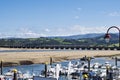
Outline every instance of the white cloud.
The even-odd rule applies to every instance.
[[[70,28],[69,32],[76,34],[82,34],[95,33],[106,33],[108,29],[110,26],[109,27],[107,26],[91,26],[93,27],[88,26],[74,25],[74,26]],[[111,33],[116,33],[119,32],[115,29],[112,29],[108,32]]]
[[[45,29],[46,32],[50,32],[50,29]]]
[[[80,13],[82,9],[83,8],[76,8],[74,12],[75,16],[74,14],[74,19],[79,19],[80,17]]]
[[[21,28],[17,34],[16,33],[16,37],[29,38],[34,38],[43,36],[47,36],[46,35],[38,33],[36,33],[29,29],[25,28]]]
[[[52,29],[52,31],[47,35],[50,36],[65,36],[69,35],[69,29],[65,28],[59,28],[61,27]]]
[[[78,24],[79,25],[74,25],[70,27],[66,28],[68,27],[63,28],[61,27],[62,28],[58,27],[60,28],[56,28],[49,30],[48,28],[48,30],[46,29],[45,28],[46,32],[36,33],[28,29],[23,29],[20,34],[16,34],[18,35],[16,36],[20,35],[19,36],[19,37],[32,38],[40,37],[51,36],[65,36],[74,35],[81,34],[96,33],[106,33],[108,28],[110,27],[104,26],[97,26],[99,27],[95,26],[97,27],[91,26],[93,27],[87,26],[82,26]],[[111,33],[117,33],[117,30],[116,29],[112,29],[108,32]]]
[[[83,9],[81,8],[77,8],[78,11],[81,11]]]
[[[73,35],[82,34],[95,33],[106,33],[108,28],[110,27],[102,26],[97,27],[91,26],[93,27],[88,26],[74,25],[68,28],[64,28],[60,29],[60,28],[56,30],[58,32],[55,32],[57,36],[58,35],[65,35],[63,36],[68,35]],[[112,30],[109,32],[114,33],[118,31],[116,31]]]
[[[9,38],[13,37],[13,35],[6,33],[0,33],[0,38]]]
[[[120,12],[113,12],[111,13],[107,14],[110,16],[120,16]]]
[[[75,16],[75,19],[79,19],[80,17],[79,16]]]
[[[93,27],[95,26],[89,27],[91,26],[82,26],[78,24],[79,25],[74,25],[70,27],[66,28],[68,27],[62,28],[63,27],[55,28],[54,28],[50,30],[44,29],[47,31],[46,33],[43,29],[43,33],[41,30],[40,32],[42,33],[38,33],[26,28],[23,28],[17,31],[17,33],[15,35],[11,33],[12,34],[4,33],[0,33],[0,38],[9,38],[13,37],[18,38],[35,38],[49,36],[65,36],[74,35],[81,34],[96,33],[106,33],[108,28],[110,27],[105,26]],[[111,33],[117,33],[117,30],[116,29],[112,29],[108,32]],[[51,32],[48,32],[49,31]]]
[[[105,26],[95,27],[90,27],[89,25],[89,27],[77,25],[73,25],[75,26],[71,27],[71,31],[75,32],[79,34],[83,34],[92,33],[105,33],[107,29]]]
[[[87,27],[89,26],[74,25],[73,26],[66,28],[59,28],[52,30],[54,32],[47,35],[52,36],[64,36],[73,35],[82,34],[95,33],[106,33],[108,28],[108,27],[103,26],[95,27],[94,26],[90,27],[91,26]],[[109,31],[112,32],[117,32],[115,31]]]
[[[46,34],[42,33],[37,33],[27,28],[20,28],[22,29],[17,29],[19,30],[12,32],[14,33],[10,33],[4,32],[6,33],[0,33],[0,38],[35,38],[48,36]],[[16,32],[16,33],[15,34],[15,32]]]

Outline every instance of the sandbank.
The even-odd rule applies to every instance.
[[[57,62],[66,60],[77,59],[81,58],[85,56],[90,57],[107,57],[114,56],[118,56],[120,55],[120,51],[118,50],[57,50],[59,51],[53,50],[54,51],[45,50],[47,51],[31,52],[0,52],[0,60],[3,60],[4,66],[9,66],[18,65],[22,65],[33,64],[46,63],[44,62],[50,63],[50,56],[53,60],[53,62]],[[12,49],[6,48],[8,49],[2,48],[0,48],[0,50],[19,50],[19,49]],[[23,49],[20,49],[20,51],[21,50]]]

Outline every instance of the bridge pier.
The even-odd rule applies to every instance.
[[[78,46],[72,45],[74,46],[70,45],[64,45],[66,46],[62,45],[45,45],[35,46],[25,45],[27,46],[21,45],[19,46],[13,45],[9,46],[2,46],[0,47],[9,48],[21,48],[26,49],[24,48],[29,49],[54,49],[67,50],[120,50],[120,47],[86,47]]]

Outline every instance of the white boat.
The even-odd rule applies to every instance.
[[[0,75],[0,80],[5,80],[5,76],[4,75]]]

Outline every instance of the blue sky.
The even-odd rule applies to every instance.
[[[25,38],[32,37],[51,36],[60,36],[75,35],[79,34],[96,33],[105,33],[108,28],[114,25],[115,26],[120,26],[120,5],[119,7],[120,0],[0,0],[0,37],[21,37]],[[117,32],[117,31],[113,29],[111,32]]]

